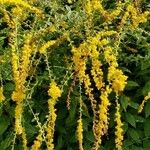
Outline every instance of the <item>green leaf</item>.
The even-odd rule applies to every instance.
[[[142,93],[144,96],[147,95],[147,94],[150,90],[150,81],[147,81],[145,85],[142,90]]]
[[[120,101],[121,105],[125,112],[126,112],[127,106],[128,108],[129,101],[129,97],[123,95],[122,97],[121,95]]]
[[[139,104],[135,102],[131,101],[130,102],[129,104],[132,108],[137,109],[139,108]]]
[[[0,118],[0,135],[1,135],[7,130],[9,123],[9,121],[8,117],[2,116]]]
[[[130,80],[127,82],[126,89],[128,90],[133,89],[139,86],[139,84],[137,82]]]
[[[140,137],[138,133],[135,129],[129,129],[128,132],[130,136],[133,140],[137,142],[138,141]]]
[[[144,123],[144,132],[146,137],[150,136],[150,118],[146,119],[146,121]]]
[[[134,115],[134,116],[136,120],[136,122],[144,123],[142,122],[144,122],[144,118],[140,116],[136,115]]]
[[[33,137],[38,131],[37,127],[30,124],[30,123],[26,121],[24,124],[26,129],[26,133],[27,133],[29,139]]]
[[[87,140],[91,142],[94,142],[94,135],[92,131],[88,131],[90,132],[87,132],[86,137]]]
[[[57,142],[56,148],[54,149],[59,150],[62,148],[64,142],[63,141],[63,137],[61,136],[59,136]]]
[[[142,61],[141,66],[141,70],[144,70],[150,67],[150,60],[148,59],[149,60]]]
[[[2,41],[7,37],[0,37],[0,41]]]
[[[149,139],[145,141],[143,141],[143,146],[144,150],[149,150],[150,148],[150,140]]]
[[[128,129],[128,123],[123,123],[123,132],[126,133]]]
[[[129,146],[133,144],[134,143],[130,140],[128,139],[130,138],[126,139],[125,140],[123,143],[123,150],[127,150]]]
[[[0,150],[7,150],[8,148],[11,144],[14,137],[14,135],[12,134],[8,134],[10,135],[7,135],[5,139],[2,139],[4,140],[0,142]]]
[[[4,87],[5,90],[8,91],[12,91],[16,88],[15,87],[13,83],[6,83],[6,85]]]
[[[136,127],[136,121],[134,117],[135,116],[130,113],[127,113],[125,114],[127,122],[130,124],[134,127]]]
[[[150,101],[148,101],[145,105],[145,110],[144,108],[145,112],[145,116],[147,119],[150,115]]]

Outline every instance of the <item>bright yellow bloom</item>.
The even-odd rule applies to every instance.
[[[39,14],[41,14],[41,11],[35,7],[34,7],[30,5],[26,2],[22,0],[0,0],[0,4],[12,4],[19,5],[27,9],[29,9]]]
[[[5,97],[3,93],[3,87],[1,85],[0,90],[0,103],[4,101],[5,99]]]
[[[104,16],[105,16],[107,12],[106,11],[103,7],[100,0],[93,0],[91,1],[93,9],[93,10],[97,10]]]
[[[17,89],[14,91],[13,90],[12,96],[12,100],[17,101],[15,102],[20,102],[18,101],[22,102],[25,98],[25,92],[24,94],[23,90]]]
[[[150,98],[150,92],[148,92],[147,96],[144,97],[144,99],[139,107],[139,108],[138,112],[141,113],[144,107],[145,102],[149,100]]]
[[[92,11],[92,6],[90,0],[86,0],[86,2],[85,7],[84,7],[87,14],[90,15],[91,15]]]
[[[15,111],[15,130],[17,134],[22,134],[23,130],[22,123],[21,124],[23,110],[23,105],[20,101],[16,106]]]
[[[55,40],[50,40],[52,41],[49,41],[42,46],[39,50],[40,53],[42,54],[46,53],[46,51],[49,47],[53,46],[56,42]]]
[[[22,130],[22,140],[23,146],[23,150],[27,150],[28,149],[27,146],[27,139],[24,127]]]
[[[79,142],[79,150],[83,150],[83,125],[81,117],[77,122],[78,122],[77,131],[77,138]]]
[[[119,111],[120,109],[120,105],[117,101],[117,103],[116,110],[117,108],[115,115],[116,119],[115,117],[116,124],[117,122],[115,134],[116,136],[115,141],[117,150],[122,150],[122,146],[123,136],[123,131],[122,127],[123,125],[121,121],[121,116]]]
[[[108,46],[104,48],[104,54],[105,60],[109,65],[114,67],[118,67],[117,58],[115,53],[111,47],[109,46]]]
[[[108,70],[108,80],[111,84],[112,82],[112,87],[113,89],[116,93],[121,92],[123,91],[127,83],[126,80],[127,80],[127,76],[124,75],[122,71],[118,69],[113,66],[110,66]]]
[[[57,85],[55,81],[52,81],[50,85],[50,87],[48,91],[48,94],[51,98],[56,100],[57,99],[61,96],[62,91],[61,90]]]
[[[47,137],[46,135],[48,142],[47,141],[48,146],[48,150],[54,150],[54,146],[53,142],[54,138],[53,136],[54,136],[55,123],[57,115],[56,116],[55,110],[56,112],[55,106],[58,99],[61,95],[62,93],[61,89],[58,87],[55,81],[53,81],[50,83],[50,87],[48,91],[48,95],[51,97],[48,101],[49,114],[48,117],[48,122],[46,132],[47,130]]]
[[[31,146],[31,150],[39,150],[42,144],[42,139],[43,141],[41,134],[41,132],[36,138],[36,140],[35,140],[33,145]]]
[[[99,119],[94,130],[95,140],[93,148],[93,150],[97,150],[99,149],[99,145],[101,144],[102,139],[101,139],[103,135],[107,133],[108,127],[108,108],[110,105],[110,103],[108,97],[112,90],[107,86],[105,91],[102,91],[100,98],[101,102],[101,104],[99,106]]]

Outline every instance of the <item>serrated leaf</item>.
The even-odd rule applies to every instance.
[[[129,113],[127,113],[125,114],[127,122],[134,127],[136,127],[136,121],[134,117],[135,116]]]
[[[150,118],[149,119],[145,119],[147,120],[144,122],[144,132],[146,137],[150,136]]]
[[[150,115],[150,101],[148,101],[145,105],[145,110],[144,108],[145,112],[145,116],[147,119]]]

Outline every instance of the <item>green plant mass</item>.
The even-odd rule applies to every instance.
[[[150,42],[150,5],[148,0],[77,0],[0,0],[0,150],[150,150]]]

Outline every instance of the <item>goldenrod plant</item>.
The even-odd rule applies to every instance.
[[[148,101],[150,98],[150,50],[149,39],[150,41],[149,25],[150,15],[149,4],[147,0],[125,0],[127,1],[117,0],[112,1],[106,0],[35,0],[0,0],[0,104],[0,150],[78,150],[126,150],[133,149],[148,150],[150,147],[150,132],[149,128],[150,120],[150,102]]]

